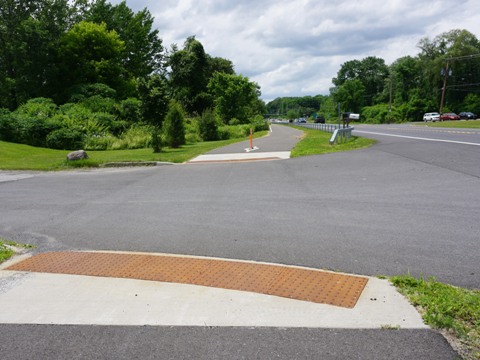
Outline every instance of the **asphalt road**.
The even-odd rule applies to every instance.
[[[358,151],[267,162],[175,165],[152,168],[35,174],[28,178],[0,183],[0,236],[37,245],[37,251],[73,249],[124,250],[200,255],[301,265],[367,275],[424,274],[452,284],[480,289],[479,235],[480,161],[479,132],[456,134],[426,128],[418,129],[400,126],[358,127],[359,135],[377,138],[380,142],[371,148]],[[49,348],[46,339],[62,334],[65,344],[91,342],[100,354],[117,342],[124,344],[125,354],[138,348],[132,341],[147,341],[149,350],[165,351],[167,358],[225,358],[224,353],[233,358],[314,358],[315,354],[330,358],[451,359],[455,356],[441,336],[431,331],[359,332],[325,330],[275,329],[206,329],[184,328],[140,329],[32,327],[0,325],[0,337],[7,353],[27,342],[18,339],[21,334],[47,352],[62,346]],[[149,337],[160,338],[156,345],[148,341]],[[155,353],[146,351],[144,357],[156,358]],[[65,350],[74,353],[75,347],[68,345]],[[99,335],[93,341],[86,333]],[[424,140],[431,138],[456,142]]]

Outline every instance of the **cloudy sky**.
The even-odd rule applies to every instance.
[[[277,97],[328,94],[332,79],[345,61],[373,56],[382,58],[389,64],[401,56],[418,54],[417,42],[424,37],[432,39],[439,34],[454,29],[466,29],[480,39],[480,0],[253,0],[127,0],[127,5],[135,11],[147,8],[155,18],[155,24],[166,48],[175,43],[181,47],[188,36],[194,35],[203,45],[208,54],[229,59],[234,63],[236,72],[248,77],[260,85],[263,99],[267,102]],[[121,0],[110,0],[114,4]]]

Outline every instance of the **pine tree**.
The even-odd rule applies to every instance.
[[[185,138],[184,117],[184,113],[181,105],[176,101],[171,101],[169,106],[169,110],[166,116],[164,127],[166,141],[166,145],[173,148],[177,148],[186,143]]]

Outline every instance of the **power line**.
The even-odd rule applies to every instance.
[[[478,54],[474,54],[461,56],[448,58],[445,59],[446,61],[461,60],[467,59],[480,57],[480,53]]]

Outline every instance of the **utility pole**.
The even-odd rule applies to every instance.
[[[390,81],[389,98],[389,112],[393,111],[392,110],[392,92],[393,88],[392,83],[393,85],[392,77],[390,74]]]
[[[440,112],[439,110],[440,116],[440,122],[443,109],[444,102],[446,89],[447,79],[447,78],[449,74],[449,63],[447,59],[445,70],[444,68],[444,80],[443,84],[441,100],[440,107]]]

